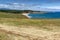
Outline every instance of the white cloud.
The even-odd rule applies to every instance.
[[[0,4],[0,8],[4,8],[11,9],[23,9],[24,8],[24,4],[14,3],[10,4]]]
[[[5,4],[0,4],[0,8],[6,8],[10,5]]]
[[[11,3],[11,5],[9,4],[0,4],[0,8],[5,8],[12,9],[25,10],[25,9],[30,10],[48,10],[46,11],[51,10],[57,10],[55,9],[60,10],[60,6],[43,6],[31,4],[31,5],[26,4],[22,3]]]
[[[50,7],[46,7],[49,9],[60,9],[60,6],[52,6]]]
[[[38,7],[38,10],[40,6],[38,4],[38,6],[31,4],[33,5],[30,5],[22,3],[12,3],[10,4],[0,4],[0,8],[6,8],[13,9],[17,9],[21,10],[19,9],[25,10],[23,9],[32,10],[36,10]]]
[[[45,6],[47,7],[44,6],[40,8],[40,10],[47,11],[60,11],[60,6]]]
[[[13,3],[11,4],[17,5],[20,3]]]

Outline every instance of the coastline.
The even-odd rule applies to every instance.
[[[23,13],[21,14],[27,17],[28,18],[32,18],[29,16],[27,16],[31,13]]]

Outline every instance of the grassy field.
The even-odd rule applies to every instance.
[[[11,18],[1,18],[0,21],[1,24],[5,24],[13,26],[23,27],[27,27],[31,26],[32,27],[36,27],[42,29],[40,28],[51,30],[56,30],[57,29],[58,31],[60,27],[60,19],[23,19]],[[54,29],[52,28],[56,28],[56,29]],[[51,27],[48,27],[49,26]],[[57,26],[58,27],[56,27],[56,26]]]
[[[26,18],[26,17],[20,14],[8,13],[0,12],[0,18],[22,18],[20,19]]]
[[[0,31],[0,40],[12,40],[12,35],[6,33],[2,31]],[[10,36],[9,37],[9,35],[10,35]]]
[[[4,24],[12,26],[23,27],[35,27],[43,30],[52,31],[60,31],[60,19],[28,19],[24,16],[22,14],[18,14],[8,13],[0,12],[0,24]],[[0,35],[0,39],[3,40],[5,40],[1,38],[5,38],[5,35],[7,38],[7,34],[5,33],[1,32]],[[3,33],[3,35],[1,34]],[[7,40],[7,39],[6,38],[6,40]]]
[[[46,26],[59,26],[56,28],[60,28],[59,25],[60,27],[60,19],[28,19],[24,16],[21,14],[19,14],[7,13],[0,12],[0,22],[1,24],[5,24],[10,25],[22,27],[21,26],[29,27],[29,26],[42,28],[46,29],[50,29],[50,27],[44,27]],[[54,27],[54,28],[55,28],[56,27]],[[52,29],[52,28],[51,27],[51,29]]]

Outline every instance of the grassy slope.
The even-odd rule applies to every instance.
[[[26,17],[21,15],[22,14],[15,14],[7,13],[9,14],[1,12],[0,13],[0,24],[4,24],[17,26],[19,27],[23,26],[24,27],[30,27],[28,26],[34,27],[38,27],[39,29],[51,31],[59,31],[60,29],[60,19],[26,19]],[[2,31],[0,31],[0,40],[15,40],[10,38],[13,36],[14,37],[16,36],[12,35],[6,33]],[[10,36],[9,37],[9,35],[10,35]]]
[[[13,35],[8,34],[0,30],[0,40],[13,40],[12,36],[13,38]]]
[[[55,30],[58,28],[59,30],[60,26],[60,19],[26,19],[26,17],[21,15],[22,14],[15,14],[7,13],[9,14],[1,12],[0,13],[0,22],[1,24],[5,24],[17,26],[21,27],[22,25],[28,27],[29,26],[36,27],[44,29],[54,30],[53,28],[55,28]],[[49,26],[51,27],[46,27]],[[54,27],[52,27],[53,25]],[[56,25],[57,27],[55,27]]]
[[[20,36],[19,36],[12,34],[11,33],[4,30],[1,30],[0,28],[0,40],[20,40]]]
[[[0,18],[22,18],[20,19],[25,18],[26,18],[26,17],[20,14],[18,14],[8,13],[0,12]]]
[[[18,19],[23,19],[24,18],[25,20],[26,17],[20,14],[16,14],[8,13],[0,12],[0,23],[2,24],[6,23],[4,24],[10,23],[8,24],[13,23],[15,24],[16,23],[12,22],[13,20]],[[9,34],[5,32],[0,29],[0,40],[16,40],[14,39],[18,37],[17,36],[10,34]]]

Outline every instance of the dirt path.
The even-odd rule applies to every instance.
[[[60,34],[60,33],[55,32],[54,34],[54,32],[46,31],[38,29],[31,27],[32,28],[27,28],[23,27],[25,28],[21,27],[22,28],[13,26],[4,25],[0,24],[0,30],[8,33],[11,34],[19,36],[21,39],[22,40],[58,40],[56,39],[60,40],[59,39],[60,36],[59,37],[58,34],[60,35]],[[15,39],[17,40],[17,38]],[[54,39],[52,39],[52,38],[53,38]]]

